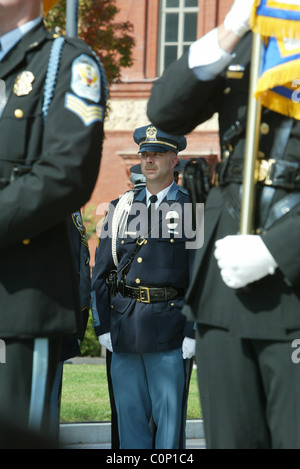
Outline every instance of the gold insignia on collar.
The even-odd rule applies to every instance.
[[[156,137],[157,133],[157,129],[153,126],[149,126],[146,130],[146,141],[156,141],[157,139]]]
[[[21,96],[28,95],[32,90],[33,89],[32,84],[35,78],[32,72],[30,71],[24,71],[17,75],[17,76],[14,84],[13,91],[17,96]]]

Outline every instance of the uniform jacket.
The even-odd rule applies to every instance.
[[[181,347],[184,336],[193,337],[193,324],[186,321],[185,317],[180,313],[184,302],[183,296],[172,300],[156,302],[147,304],[123,296],[120,292],[110,301],[107,285],[105,280],[109,272],[115,268],[112,256],[111,238],[108,234],[113,214],[113,209],[117,201],[111,204],[104,224],[95,256],[95,262],[92,275],[92,308],[96,335],[111,331],[113,350],[117,352],[145,353],[170,350]],[[189,203],[189,197],[182,189],[174,183],[160,207],[164,205],[166,210],[158,225],[162,231],[156,233],[152,232],[147,238],[147,242],[139,251],[132,262],[131,267],[126,277],[126,284],[135,287],[140,286],[188,288],[194,254],[194,250],[186,248],[186,241],[191,238],[179,229],[188,217],[184,209],[184,205]],[[148,232],[147,227],[144,231],[137,222],[136,215],[141,206],[145,209],[146,193],[144,188],[136,193],[123,236],[117,239],[118,270],[122,268],[135,248],[137,239]],[[174,210],[179,214],[178,225],[168,233],[168,215]]]
[[[45,79],[53,38],[41,23],[25,35],[0,63],[0,79],[5,80],[7,101],[0,118],[0,140],[1,144],[0,161],[0,256],[1,260],[0,279],[0,337],[16,337],[29,338],[39,336],[59,336],[63,334],[77,334],[80,320],[80,308],[76,272],[69,234],[69,222],[70,214],[86,203],[89,199],[97,178],[102,149],[103,121],[105,106],[105,87],[104,78],[90,48],[80,39],[66,39],[63,49],[57,78],[46,121],[43,122],[42,109]],[[91,90],[86,71],[79,72],[82,61],[96,71],[92,77],[98,87],[97,91]],[[29,168],[28,172],[20,177],[12,178],[14,165],[19,169]]]
[[[77,282],[80,298],[80,305],[83,328],[78,337],[64,337],[61,354],[61,360],[63,361],[81,354],[79,343],[79,340],[83,340],[88,320],[90,306],[91,290],[90,257],[88,243],[86,235],[86,231],[80,211],[75,211],[69,219],[69,226],[72,250],[73,252],[77,278]]]
[[[241,197],[241,184],[230,183],[225,187],[215,187],[211,190],[206,203],[204,223],[204,246],[197,252],[193,277],[187,296],[184,311],[187,317],[196,319],[199,323],[208,324],[228,329],[242,337],[285,339],[300,326],[300,245],[297,240],[300,232],[300,206],[284,216],[263,234],[263,240],[280,267],[274,276],[269,276],[243,289],[235,290],[227,287],[221,279],[220,272],[213,255],[215,239],[220,239],[229,234],[237,234],[239,230],[239,214],[235,207],[240,207]],[[180,134],[190,132],[195,126],[211,117],[215,112],[219,113],[220,146],[224,146],[224,134],[237,122],[246,121],[249,83],[250,57],[252,34],[248,33],[239,43],[232,63],[243,65],[245,70],[242,76],[229,78],[227,70],[214,80],[201,82],[188,67],[188,56],[184,56],[168,68],[163,76],[155,82],[148,105],[148,116],[153,123],[165,131]],[[273,144],[286,117],[263,108],[259,151],[263,153],[265,159],[278,157]],[[290,137],[284,153],[280,158],[287,161],[300,162],[299,144],[300,134],[300,121],[293,121]],[[245,132],[241,132],[231,143],[233,148],[231,162],[240,161],[244,154]],[[262,189],[258,189],[257,194],[255,219],[257,228],[262,215],[260,200]],[[288,191],[277,189],[270,207],[286,195]]]

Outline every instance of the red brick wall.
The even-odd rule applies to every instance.
[[[158,26],[159,8],[159,0],[117,0],[117,5],[120,11],[116,20],[123,21],[130,21],[134,26],[134,35],[136,43],[133,54],[134,66],[122,70],[122,83],[111,85],[110,90],[110,96],[112,100],[125,99],[147,99],[152,86],[152,81],[156,76]],[[130,187],[129,181],[128,168],[137,161],[136,157],[137,147],[132,138],[133,131],[110,130],[105,132],[105,139],[103,147],[103,156],[98,180],[90,201],[87,205],[95,205],[94,216],[98,220],[103,213],[105,204],[122,194]],[[199,7],[198,36],[200,37],[213,28],[222,20],[232,4],[232,0],[198,0]],[[187,136],[188,145],[185,154],[196,153],[219,154],[218,134],[214,131],[200,132],[194,132]],[[94,254],[96,243],[96,238],[90,240],[91,265],[94,261]],[[131,160],[122,159],[121,154],[126,154],[130,156]]]

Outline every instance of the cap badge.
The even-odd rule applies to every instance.
[[[146,141],[157,141],[157,137],[156,139],[157,133],[157,129],[153,126],[149,126],[146,130]]]

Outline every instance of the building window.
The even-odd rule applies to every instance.
[[[160,0],[160,27],[159,38],[158,71],[160,76],[163,73],[164,69],[168,67],[171,63],[182,55],[197,38],[198,0]]]

